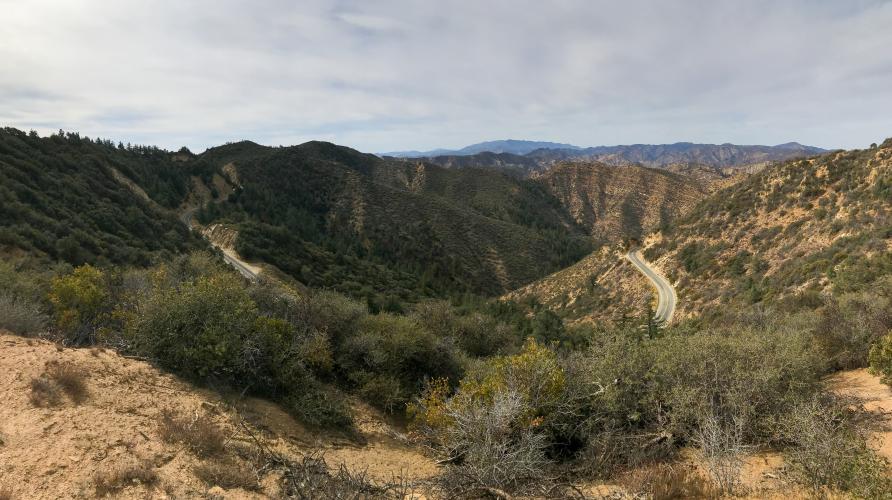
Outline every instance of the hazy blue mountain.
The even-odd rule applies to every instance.
[[[471,155],[483,152],[500,153],[507,153],[519,155],[524,155],[539,149],[552,149],[571,150],[582,149],[577,146],[569,144],[541,141],[533,141],[508,139],[504,140],[488,141],[470,145],[457,150],[439,149],[428,151],[402,151],[382,153],[379,156],[386,156],[408,158],[413,158],[443,156],[452,156]]]

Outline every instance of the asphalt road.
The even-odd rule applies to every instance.
[[[258,274],[253,271],[237,259],[230,255],[220,247],[224,260],[246,278],[252,281],[256,281],[258,278]],[[180,219],[187,228],[191,231],[193,230],[192,219],[197,208],[189,208],[180,215]],[[216,247],[218,246],[212,242],[209,243]]]
[[[649,279],[658,292],[658,304],[655,313],[655,317],[666,324],[670,323],[676,307],[677,297],[675,290],[666,278],[650,267],[638,250],[631,250],[626,254],[626,258],[643,274]]]

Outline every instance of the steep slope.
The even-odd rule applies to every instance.
[[[662,232],[653,233],[644,239],[645,254],[675,285],[678,295],[678,317],[701,316],[720,307],[727,309],[760,302],[770,305],[779,301],[821,293],[856,291],[892,271],[892,138],[874,149],[837,152],[810,159],[788,161],[768,168],[707,197],[690,212]],[[623,251],[618,248],[594,253],[570,268],[514,292],[512,298],[534,297],[569,318],[579,320],[602,320],[642,309],[649,292],[643,279],[628,265],[620,261]]]
[[[626,238],[636,239],[665,225],[694,206],[705,195],[706,183],[669,172],[635,166],[613,167],[602,164],[573,162],[556,165],[537,179],[544,186],[564,205],[577,222],[588,229],[595,238],[616,242]]]
[[[820,148],[792,143],[773,146],[750,145],[677,143],[656,145],[642,144],[614,146],[603,146],[572,150],[544,149],[531,152],[527,156],[546,162],[574,159],[592,160],[611,165],[639,164],[644,166],[660,168],[673,164],[693,163],[715,167],[734,167],[761,164],[817,155],[827,152]]]
[[[0,134],[0,248],[21,250],[44,258],[66,261],[73,264],[92,263],[146,264],[155,258],[182,252],[202,245],[178,221],[173,213],[159,206],[174,206],[189,188],[168,153],[153,149],[127,150],[108,143],[93,142],[73,134],[43,138],[13,129],[1,129]]]
[[[855,290],[892,271],[892,203],[892,139],[877,148],[839,152],[807,160],[791,161],[765,170],[736,185],[715,193],[674,226],[645,253],[649,259],[657,261],[678,284],[680,308],[688,313],[701,313],[707,308],[731,299],[747,302],[774,301],[804,290],[820,292]]]

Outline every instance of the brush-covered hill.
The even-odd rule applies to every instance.
[[[147,264],[153,260],[196,248],[201,245],[166,207],[174,207],[189,191],[188,177],[183,176],[171,154],[153,148],[127,149],[108,143],[91,141],[74,134],[42,138],[13,129],[0,129],[0,248],[4,253],[23,252],[51,260],[62,260],[74,264]],[[130,189],[120,179],[132,179]]]
[[[804,300],[833,292],[837,294],[860,290],[881,276],[892,273],[892,139],[867,150],[844,151],[775,165],[708,196],[691,211],[663,230],[644,239],[645,256],[667,275],[678,290],[678,317],[698,316],[721,308],[740,307],[755,303],[773,304],[787,300]],[[576,264],[511,294],[513,298],[533,297],[571,319],[584,320],[614,318],[645,307],[650,286],[622,257],[625,251],[619,246],[594,253]]]
[[[175,153],[148,146],[129,146],[63,133],[44,138],[13,129],[0,130],[0,245],[4,254],[33,256],[51,262],[136,265],[145,266],[206,245],[183,224],[197,208],[202,222],[223,222],[235,228],[235,247],[246,256],[272,264],[307,285],[334,289],[369,298],[373,307],[391,307],[426,296],[493,295],[517,287],[576,261],[592,249],[591,238],[545,189],[534,182],[492,171],[450,170],[431,165],[387,161],[343,147],[316,142],[288,148],[270,148],[246,141],[224,145],[195,156],[185,149]]]
[[[681,308],[686,313],[699,313],[712,306],[734,300],[744,302],[771,302],[799,294],[815,292],[846,292],[860,289],[882,275],[892,273],[892,145],[888,139],[881,146],[864,150],[837,152],[814,158],[787,162],[765,170],[732,187],[717,192],[674,225],[644,253],[648,258],[657,262],[677,284]]]
[[[289,148],[266,148],[240,143],[211,150],[195,162],[218,169],[230,164],[237,173],[239,188],[225,200],[208,206],[197,214],[202,223],[222,222],[237,226],[240,232],[236,247],[245,258],[267,261],[309,286],[332,288],[357,296],[364,296],[385,306],[423,296],[442,296],[465,293],[496,295],[574,262],[591,250],[590,237],[563,212],[560,204],[536,184],[492,171],[454,171],[432,165],[391,162],[329,143],[313,142]]]

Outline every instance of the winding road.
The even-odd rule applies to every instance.
[[[649,279],[658,292],[658,304],[655,313],[655,318],[665,324],[670,323],[676,307],[677,297],[674,287],[670,284],[668,280],[650,266],[637,249],[628,251],[626,258],[644,275]]]
[[[210,241],[211,245],[220,250],[223,256],[224,261],[234,268],[248,280],[255,281],[258,279],[259,271],[255,271],[246,263],[240,260],[234,255],[231,249],[224,248]],[[189,208],[180,214],[180,219],[190,231],[194,231],[193,222],[193,216],[197,208]]]

